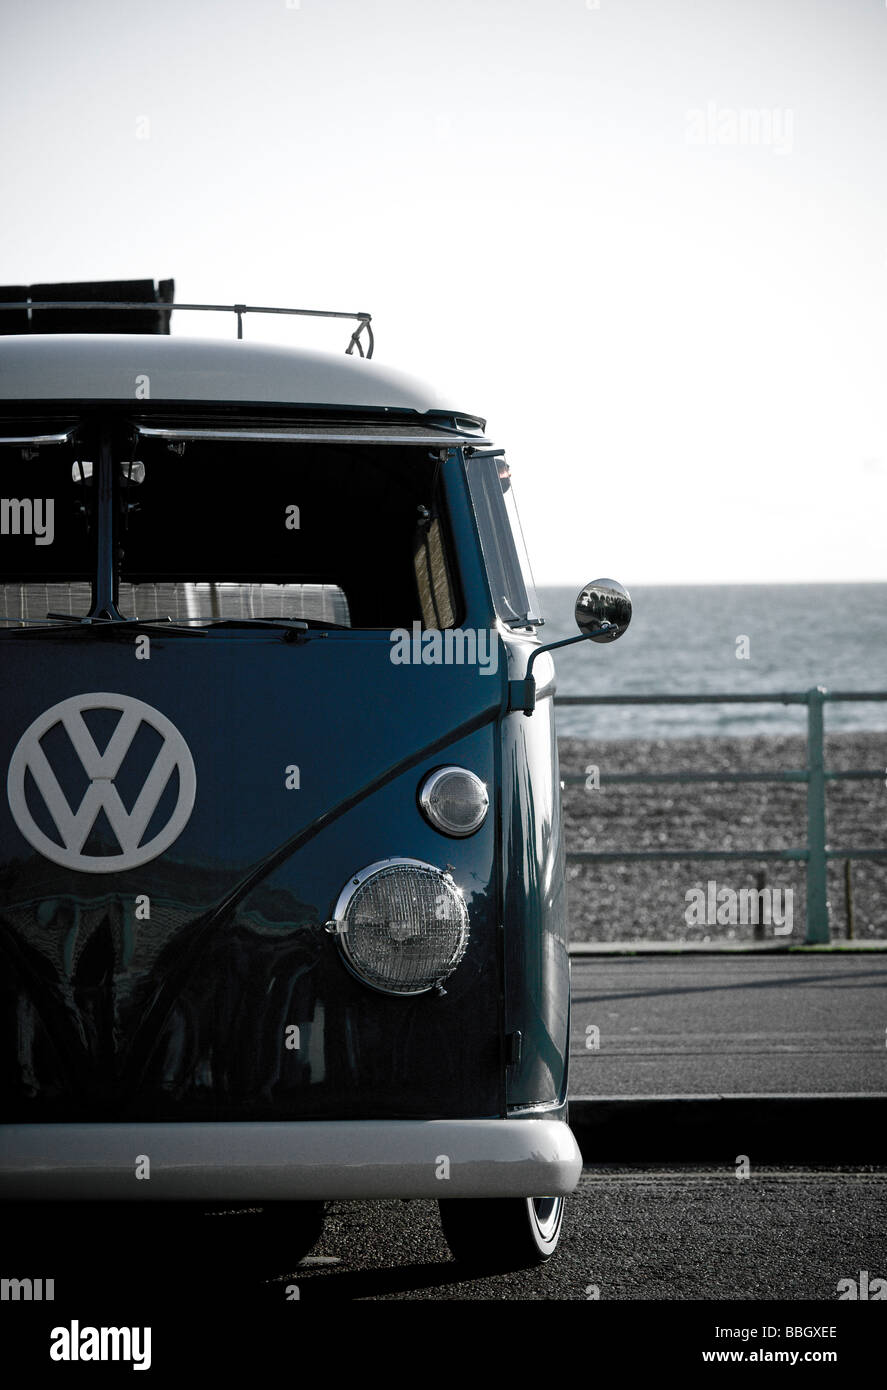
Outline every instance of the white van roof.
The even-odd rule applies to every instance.
[[[182,401],[257,404],[284,404],[457,413],[437,391],[410,376],[363,358],[240,340],[225,340],[134,334],[27,334],[0,337],[0,401]]]

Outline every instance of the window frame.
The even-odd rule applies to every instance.
[[[498,492],[487,488],[487,479],[480,479],[475,465],[500,459],[504,462],[506,450],[499,448],[472,448],[465,451],[468,490],[476,525],[488,583],[495,613],[504,625],[514,630],[541,627],[545,621],[534,580],[509,472],[509,488],[501,488],[502,475],[497,468],[500,484]],[[508,587],[515,577],[519,579],[526,602],[526,614],[519,615],[510,601]],[[495,579],[505,583],[505,592],[498,598],[495,589]],[[521,597],[512,591],[511,597]],[[506,563],[502,564],[503,552]]]

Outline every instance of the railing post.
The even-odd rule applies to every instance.
[[[846,917],[846,938],[851,941],[854,937],[854,919],[852,885],[852,865],[851,860],[848,856],[844,862],[845,903]]]
[[[807,794],[808,846],[806,904],[807,944],[825,944],[830,941],[829,908],[827,893],[826,814],[823,737],[823,706],[828,694],[823,686],[807,691],[808,726],[807,731]]]

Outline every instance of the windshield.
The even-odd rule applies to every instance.
[[[440,485],[440,452],[411,446],[137,438],[117,430],[107,454],[112,475],[108,507],[100,507],[99,435],[83,428],[71,444],[35,447],[0,446],[4,497],[0,514],[0,618],[5,626],[45,621],[48,615],[82,617],[91,612],[94,568],[101,563],[100,532],[113,527],[113,548],[107,547],[119,613],[124,617],[192,624],[231,620],[302,620],[334,627],[384,628],[456,626],[461,610]]]

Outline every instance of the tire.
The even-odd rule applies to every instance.
[[[456,1260],[467,1265],[495,1269],[522,1268],[545,1262],[553,1255],[559,1241],[566,1199],[558,1198],[500,1199],[448,1199],[439,1201],[442,1228],[447,1243]]]

